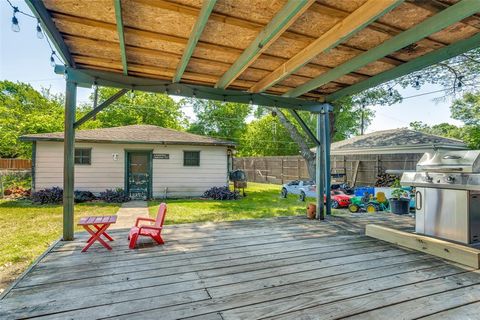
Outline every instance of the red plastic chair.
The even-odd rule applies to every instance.
[[[166,203],[161,203],[158,211],[157,218],[155,219],[139,217],[137,219],[134,227],[132,227],[129,233],[128,239],[130,240],[129,247],[130,249],[134,249],[136,246],[137,240],[139,236],[149,236],[159,244],[165,244],[161,236],[161,233],[167,209]],[[139,221],[145,221],[154,222],[153,225],[139,225]]]

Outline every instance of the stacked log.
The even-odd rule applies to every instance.
[[[376,177],[375,187],[390,187],[394,184],[395,180],[399,179],[399,177],[397,175],[393,174],[382,173]]]

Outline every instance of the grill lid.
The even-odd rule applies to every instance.
[[[443,172],[476,173],[480,172],[480,150],[466,150],[454,151],[436,150],[438,151],[425,153],[417,164],[417,171],[430,172]]]

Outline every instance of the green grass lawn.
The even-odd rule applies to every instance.
[[[228,200],[224,201],[195,199],[189,199],[167,200],[168,208],[165,224],[173,224],[212,221],[228,221],[235,220],[267,218],[281,216],[302,215],[306,214],[306,207],[308,202],[313,202],[315,199],[309,199],[305,202],[300,202],[297,195],[289,195],[287,199],[281,198],[280,193],[281,187],[277,185],[262,184],[249,182],[246,191],[247,197],[237,200]],[[159,204],[163,201],[149,201],[150,216],[154,217],[156,216]]]
[[[62,205],[36,205],[24,200],[0,200],[0,224],[2,232],[0,234],[0,292],[12,278],[16,276],[21,272],[37,257],[47,249],[50,244],[62,235]],[[75,222],[82,216],[114,214],[119,208],[118,204],[99,203],[93,203],[77,204],[75,207]]]

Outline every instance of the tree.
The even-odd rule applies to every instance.
[[[428,133],[462,140],[472,149],[480,149],[480,92],[466,92],[461,98],[454,100],[450,108],[452,118],[463,122],[465,124],[459,127],[451,124],[445,123],[429,126],[421,122],[414,122],[410,123],[410,127],[415,130]]]
[[[252,111],[252,107],[247,104],[215,101],[211,100],[191,99],[190,102],[193,106],[194,111],[197,119],[192,123],[188,129],[189,132],[197,134],[221,138],[229,140],[237,141],[247,128],[247,118]]]
[[[274,116],[271,114],[266,114],[259,119],[255,119],[248,124],[244,133],[241,135],[238,156],[267,156],[290,155],[298,155],[299,153],[297,144],[291,139],[287,130],[281,123],[278,117]]]
[[[52,96],[49,91],[45,90],[41,93],[32,88],[29,84],[6,81],[0,81],[0,157],[12,158],[16,157],[31,158],[31,143],[26,143],[18,140],[21,135],[33,133],[43,133],[57,131],[63,130],[64,112],[62,104],[62,96]]]
[[[452,118],[459,120],[463,122],[468,126],[473,126],[480,127],[480,90],[474,93],[470,92],[465,93],[461,98],[455,100],[452,104],[450,109]]]
[[[90,120],[84,124],[81,128],[89,128],[112,127],[139,124],[148,124],[180,130],[185,128],[187,124],[186,119],[181,109],[184,101],[176,102],[167,95],[163,94],[140,92],[131,92],[126,94],[105,109],[98,113],[95,120]],[[115,93],[119,89],[102,87],[98,89],[99,104]],[[78,106],[77,119],[85,114],[92,109],[93,103],[93,93],[90,98],[92,102],[87,105]]]

